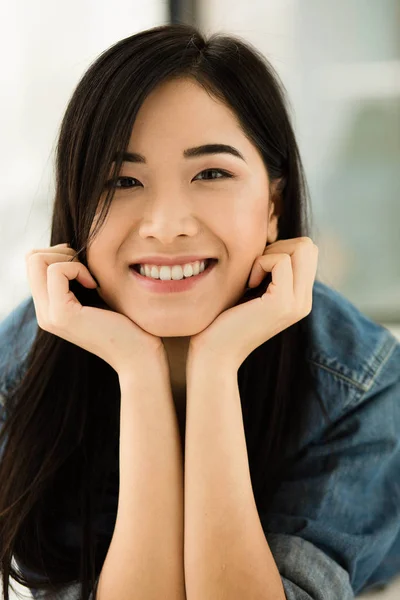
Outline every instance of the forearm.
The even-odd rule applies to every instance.
[[[270,550],[260,522],[252,489],[236,370],[228,366],[211,364],[200,359],[187,374],[187,403],[185,469],[185,524],[184,554],[187,595],[189,600],[210,600],[217,598],[264,600],[283,600],[285,596],[280,575]]]
[[[140,600],[157,600],[166,597],[176,600],[185,600],[183,556],[183,462],[179,430],[170,386],[168,369],[157,366],[141,374],[140,378],[129,376],[120,377],[121,399],[120,430],[120,481],[117,517],[113,537],[100,575],[97,600],[129,599]]]

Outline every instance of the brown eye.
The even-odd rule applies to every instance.
[[[132,189],[132,187],[138,187],[135,185],[136,186],[129,185],[129,180],[134,181],[138,181],[138,180],[132,177],[128,177],[124,176],[125,177],[118,177],[115,184],[113,184],[112,180],[107,181],[106,183],[106,187],[113,187],[116,189]],[[122,185],[117,185],[118,182],[122,182]]]
[[[207,170],[203,170],[198,176],[195,177],[198,177],[204,173],[218,173],[222,175],[222,177],[211,177],[210,179],[206,178],[201,178],[207,180],[228,178],[232,178],[233,176],[229,173],[223,170],[219,169],[205,169]]]

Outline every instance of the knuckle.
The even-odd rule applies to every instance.
[[[312,310],[313,300],[311,296],[311,299],[306,299],[302,307],[302,316],[305,316],[310,314]]]
[[[32,261],[41,262],[42,260],[42,255],[39,250],[35,250],[30,252],[26,259],[27,262]]]
[[[300,241],[306,242],[312,244],[314,244],[313,240],[308,236],[304,236],[300,238],[302,240]]]
[[[32,249],[26,253],[25,256],[25,260],[28,260],[29,258],[37,253],[37,250],[36,249]]]
[[[48,265],[47,270],[51,272],[52,271],[58,271],[59,269],[60,262],[55,262]]]
[[[41,316],[37,316],[37,322],[39,327],[45,331],[50,332],[51,332],[51,327],[50,323]]]

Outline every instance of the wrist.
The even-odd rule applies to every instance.
[[[226,373],[237,373],[239,366],[235,360],[230,356],[228,351],[222,354],[214,353],[206,348],[202,349],[189,345],[186,367],[186,373],[187,377],[196,370],[197,374],[200,370],[206,374],[215,371],[223,371]]]
[[[120,386],[127,384],[128,385],[134,382],[146,382],[148,383],[162,381],[169,381],[170,377],[168,361],[165,350],[159,352],[155,352],[153,355],[146,359],[143,357],[139,360],[134,360],[129,365],[125,365],[117,370]]]

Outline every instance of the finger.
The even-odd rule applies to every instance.
[[[38,319],[42,320],[48,312],[47,274],[48,265],[55,261],[65,261],[69,259],[70,255],[64,253],[54,252],[50,252],[46,248],[44,252],[34,249],[29,252],[25,255],[26,263],[26,267],[27,275]]]
[[[255,278],[255,283],[260,279],[260,284],[266,273],[271,272],[272,280],[268,289],[272,285],[274,292],[280,294],[285,299],[292,299],[293,295],[293,273],[291,257],[287,253],[272,254],[272,253],[258,258],[251,276]]]
[[[291,257],[293,268],[293,291],[298,305],[300,309],[309,307],[312,303],[312,295],[313,285],[316,274],[318,259],[318,249],[316,245],[312,243],[304,243],[297,246]]]
[[[57,262],[61,262],[68,263],[71,258],[69,254],[53,252],[49,252],[47,248],[45,252],[30,252],[26,259],[27,274],[37,316],[39,322],[45,322],[47,319],[49,302],[47,286],[47,271],[50,264]],[[77,259],[74,259],[71,264],[76,264]]]
[[[268,245],[265,248],[262,255],[257,257],[253,264],[249,279],[248,280],[248,287],[258,287],[264,278],[265,274],[260,266],[259,261],[263,256],[284,253],[291,255],[299,244],[303,243],[304,238],[292,238],[283,240],[279,240]]]
[[[259,286],[265,277],[266,273],[272,272],[272,265],[277,261],[277,257],[285,254],[281,253],[269,253],[268,255],[264,254],[256,259],[253,265],[252,270],[249,277],[248,284],[249,287],[255,287]],[[272,257],[271,259],[268,257]],[[276,279],[276,273],[275,276]]]
[[[267,245],[265,248],[264,252],[270,252],[274,253],[279,252],[286,252],[290,254],[296,247],[296,246],[301,245],[307,243],[313,243],[312,238],[305,236],[301,236],[303,237],[292,238],[281,240],[276,241]]]
[[[75,255],[76,251],[72,248],[68,247],[64,244],[60,244],[60,245],[44,248],[35,248],[31,250],[25,254],[25,258],[26,258],[36,253],[54,253],[52,252],[59,253],[65,253],[69,255]]]
[[[312,291],[317,269],[318,261],[318,248],[314,243],[310,237],[304,236],[303,237],[293,238],[286,240],[280,240],[275,242],[265,249],[265,254],[272,254],[271,247],[272,246],[282,252],[286,252],[291,256],[293,272],[293,293],[297,299],[300,307],[309,305],[312,301]]]
[[[97,286],[86,267],[82,263],[73,261],[71,262],[55,262],[49,265],[47,269],[47,287],[49,302],[48,315],[51,323],[63,324],[63,320],[67,316],[66,309],[67,305],[74,306],[79,308],[83,307],[70,289],[70,281],[76,279],[83,285],[88,286]]]

